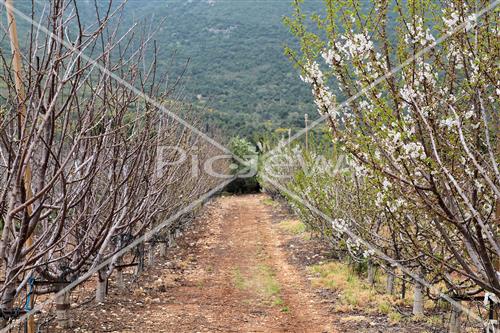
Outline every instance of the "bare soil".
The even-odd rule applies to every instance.
[[[202,213],[176,241],[177,245],[170,248],[164,258],[156,256],[154,264],[148,266],[138,278],[134,276],[131,270],[125,273],[127,290],[118,290],[114,281],[110,281],[109,296],[104,304],[96,304],[93,298],[94,283],[90,281],[73,293],[72,311],[73,329],[63,330],[56,327],[55,320],[51,320],[39,331],[46,332],[274,332],[440,332],[429,327],[422,327],[417,323],[390,325],[384,315],[378,316],[361,313],[338,313],[334,311],[337,296],[332,291],[313,288],[310,282],[312,278],[306,267],[332,258],[328,244],[319,239],[307,239],[286,232],[277,224],[290,216],[283,207],[269,203],[268,197],[262,194],[218,197],[204,208]]]
[[[135,282],[131,273],[126,274],[127,290],[119,291],[110,281],[110,292],[105,304],[95,304],[91,299],[92,284],[74,293],[84,305],[73,304],[71,314],[74,319],[72,330],[62,330],[55,327],[55,320],[46,328],[50,332],[281,332],[336,332],[331,317],[321,303],[320,297],[310,288],[305,275],[287,259],[285,244],[288,239],[274,224],[280,217],[274,213],[276,209],[263,203],[264,194],[220,197],[206,207],[204,212],[177,241],[177,246],[170,248],[165,258],[158,258]],[[85,297],[89,297],[89,303],[84,301]]]

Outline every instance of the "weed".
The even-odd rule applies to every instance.
[[[421,322],[426,320],[426,317],[423,315],[415,315],[411,317],[411,321],[416,322]]]
[[[437,327],[442,325],[442,317],[438,315],[434,315],[426,317],[425,321],[430,325],[434,327]]]
[[[246,283],[244,278],[239,268],[235,268],[234,270],[233,268],[233,283],[236,288],[240,290],[242,290],[246,288]]]
[[[275,306],[280,306],[284,304],[284,302],[282,298],[278,296],[278,297],[275,298],[272,303]]]
[[[388,302],[380,302],[378,306],[378,309],[379,313],[384,314],[389,314],[392,310],[393,309],[391,304]]]
[[[316,273],[320,276],[312,281],[314,285],[324,288],[339,290],[340,294],[340,301],[344,304],[352,306],[356,308],[375,301],[378,298],[374,291],[362,281],[359,277],[352,273],[349,267],[345,264],[337,262],[333,262],[325,264],[312,266],[311,268],[312,272]]]
[[[391,324],[395,324],[399,323],[403,319],[402,315],[398,312],[394,311],[391,311],[388,315],[388,319]]]
[[[285,220],[279,223],[279,227],[283,230],[289,233],[294,235],[298,235],[304,233],[306,230],[306,225],[299,220]]]
[[[281,290],[281,288],[278,282],[275,277],[275,274],[271,267],[266,265],[260,265],[259,268],[258,279],[258,283],[260,286],[261,291],[265,297],[270,298],[279,294]]]
[[[341,262],[331,262],[323,264],[310,266],[309,270],[317,276],[312,280],[313,286],[336,290],[339,302],[335,307],[336,312],[347,313],[358,310],[362,310],[366,313],[378,313],[387,315],[388,319],[391,324],[397,323],[403,319],[402,315],[394,309],[394,305],[398,302],[406,302],[406,300],[397,300],[394,296],[381,294],[377,293],[376,288],[368,285],[365,281],[352,271],[348,264]]]
[[[266,199],[262,199],[262,203],[269,206],[276,207],[280,204],[277,202],[276,202],[270,198],[264,198]]]

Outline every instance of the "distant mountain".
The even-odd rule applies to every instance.
[[[182,94],[199,109],[203,109],[205,123],[218,127],[227,138],[237,135],[251,137],[280,128],[296,128],[303,127],[304,112],[313,117],[317,114],[312,105],[308,86],[300,81],[298,74],[283,53],[283,46],[287,43],[293,44],[292,36],[282,22],[283,16],[292,14],[291,0],[167,0],[163,1],[129,0],[124,7],[122,26],[124,30],[136,23],[145,25],[136,29],[157,29],[153,38],[157,43],[159,64],[175,78],[185,70],[182,82]],[[95,22],[95,1],[77,0],[82,24],[87,27]],[[31,1],[15,1],[15,6],[27,15],[31,14]],[[36,0],[35,13],[48,15],[48,6],[46,2]],[[29,24],[24,20],[18,18],[19,36],[27,33]],[[322,8],[322,0],[308,0],[307,5],[311,8]],[[4,52],[11,49],[6,38],[0,41]],[[97,0],[97,6],[105,8],[109,1]],[[114,9],[123,2],[114,0]],[[1,23],[5,23],[5,13],[2,11]],[[24,38],[26,44],[30,39]]]
[[[130,0],[126,7],[126,19],[137,21],[147,18],[158,24],[164,20],[155,37],[158,43],[161,62],[176,74],[180,74],[189,59],[189,63],[184,78],[185,93],[189,99],[199,105],[213,109],[206,117],[211,124],[217,124],[227,136],[241,135],[251,137],[260,133],[282,127],[303,127],[304,112],[315,117],[308,86],[298,80],[298,74],[283,53],[284,44],[292,41],[292,36],[282,22],[283,16],[291,13],[292,9],[291,2],[287,0],[252,1],[244,0],[228,0],[146,1]],[[322,0],[308,1],[310,7],[320,8],[323,4]],[[174,66],[168,65],[175,52]]]

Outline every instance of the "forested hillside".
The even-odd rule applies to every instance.
[[[291,13],[290,1],[236,1],[220,0],[151,2],[134,0],[127,4],[125,20],[138,21],[145,19],[152,20],[154,25],[160,22],[161,26],[154,37],[158,42],[160,62],[169,68],[170,74],[179,75],[185,70],[183,80],[186,97],[205,109],[211,125],[221,128],[225,135],[229,137],[235,134],[250,136],[281,127],[302,127],[304,114],[308,112],[311,116],[315,115],[308,87],[298,80],[298,74],[283,55],[283,46],[293,39],[282,22],[283,16]],[[307,7],[311,9],[321,6],[321,1],[313,1]]]

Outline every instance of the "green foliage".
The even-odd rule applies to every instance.
[[[292,39],[282,21],[283,16],[290,14],[292,10],[288,1],[274,1],[254,3],[247,1],[194,1],[174,0],[167,3],[131,1],[126,7],[125,24],[143,18],[153,20],[153,24],[160,24],[161,28],[154,36],[159,46],[159,64],[170,71],[172,77],[183,75],[184,94],[189,101],[193,101],[203,114],[204,120],[214,127],[219,127],[227,138],[237,135],[255,140],[279,127],[297,129],[303,127],[303,113],[314,114],[308,87],[302,84],[298,79],[298,75],[289,64],[283,54],[283,43],[289,43]],[[321,7],[321,1],[310,1],[305,6],[307,10]],[[160,23],[163,18],[167,19]]]
[[[289,1],[277,1],[261,2],[218,0],[209,1],[201,0],[188,1],[182,0],[173,0],[161,2],[130,0],[123,7],[123,12],[111,20],[112,25],[121,20],[119,32],[125,33],[136,23],[136,35],[142,29],[151,36],[147,53],[152,57],[153,43],[156,43],[158,65],[161,72],[169,72],[168,88],[176,86],[176,98],[194,103],[195,108],[203,117],[204,123],[209,123],[211,128],[219,128],[226,138],[238,135],[256,140],[280,127],[296,129],[303,127],[303,113],[314,114],[308,87],[297,80],[298,76],[283,55],[283,43],[290,43],[292,39],[282,21],[283,16],[291,14],[292,10]],[[96,20],[94,2],[77,1],[83,27],[88,29]],[[30,1],[16,2],[16,8],[29,16],[32,10]],[[18,19],[19,36],[26,36],[31,26],[23,19]],[[306,11],[322,7],[322,2],[316,0],[305,3]],[[35,2],[35,21],[39,20],[44,8],[42,3]],[[96,2],[102,13],[107,9],[108,1]],[[20,38],[24,49],[28,48],[29,38]],[[1,46],[9,50],[8,39],[3,39]],[[116,9],[122,1],[112,4],[112,10]],[[77,28],[71,25],[67,33]]]
[[[299,235],[305,232],[307,229],[306,225],[299,220],[284,220],[279,223],[279,227],[285,231],[293,235]]]
[[[400,262],[405,258],[405,273],[418,266],[425,272],[433,272],[425,277],[431,285],[442,279],[450,282],[448,276],[455,271],[462,281],[449,289],[456,293],[467,293],[477,287],[498,294],[500,289],[495,269],[500,250],[497,229],[498,214],[494,214],[500,186],[491,179],[498,179],[499,146],[491,143],[499,139],[498,106],[498,58],[500,43],[497,35],[500,19],[490,3],[456,0],[434,3],[428,0],[400,1],[325,0],[324,15],[305,15],[301,1],[295,1],[295,13],[285,20],[292,34],[296,37],[299,51],[288,51],[290,59],[301,71],[302,80],[310,85],[318,112],[327,118],[336,142],[349,162],[350,171],[340,174],[325,174],[320,170],[311,176],[302,168],[292,167],[284,168],[277,162],[270,169],[290,175],[287,182],[277,177],[283,192],[307,224],[321,229],[322,214],[332,218],[325,232],[338,233],[337,244],[356,249],[358,259],[374,255],[385,261],[388,254]],[[306,152],[299,154],[308,166],[313,165]],[[367,243],[372,251],[362,252]],[[471,276],[464,277],[463,271],[470,272]],[[348,99],[349,103],[337,103]]]
[[[248,139],[237,136],[231,139],[228,146],[231,151],[234,155],[231,167],[232,173],[240,176],[228,186],[227,191],[232,192],[253,192],[258,190],[259,185],[255,175],[257,166],[257,161],[258,157],[256,147]]]
[[[245,138],[243,138],[236,136],[229,141],[229,148],[233,154],[242,160],[246,161],[255,157],[257,153],[256,148],[250,141]],[[239,171],[243,168],[246,168],[246,165],[240,161],[235,160],[234,158],[233,162],[239,165],[234,171]]]

